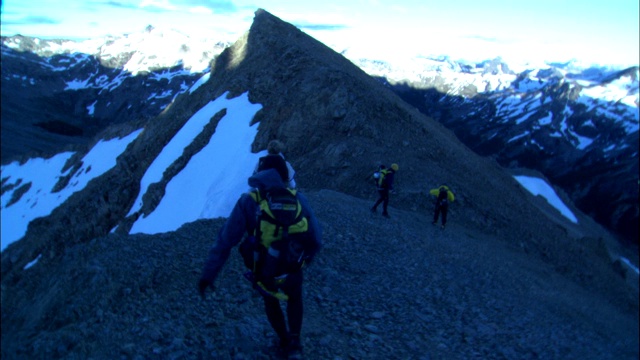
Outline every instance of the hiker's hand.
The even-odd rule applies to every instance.
[[[203,300],[205,299],[205,292],[207,288],[208,287],[212,287],[212,284],[208,281],[204,279],[200,279],[198,283],[198,291]]]

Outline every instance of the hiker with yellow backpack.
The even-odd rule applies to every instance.
[[[214,280],[229,257],[231,249],[240,243],[244,236],[248,234],[239,248],[245,264],[250,269],[244,275],[263,297],[267,319],[279,338],[279,350],[291,359],[299,359],[302,355],[301,332],[303,312],[302,292],[303,268],[313,260],[321,246],[321,228],[305,197],[294,189],[287,188],[281,176],[275,169],[271,168],[257,173],[249,178],[248,183],[252,190],[242,195],[234,207],[226,222],[219,232],[218,237],[211,249],[198,284],[198,291],[204,299],[206,289],[213,286]],[[280,301],[286,301],[287,321],[280,306]]]
[[[372,213],[376,213],[378,205],[382,204],[383,211],[382,214],[384,217],[389,218],[388,209],[389,198],[389,194],[393,189],[394,176],[399,168],[398,164],[393,163],[390,168],[386,168],[383,164],[380,168],[378,172],[374,173],[374,177],[376,180],[376,186],[378,191],[379,197],[370,210]]]
[[[434,215],[432,223],[433,225],[437,225],[438,219],[440,214],[442,214],[441,221],[441,228],[444,229],[446,225],[447,219],[448,209],[449,203],[454,201],[455,197],[452,191],[448,187],[447,185],[441,185],[439,188],[431,189],[429,193],[436,198],[435,203]]]

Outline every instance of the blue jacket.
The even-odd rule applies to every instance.
[[[245,193],[239,198],[226,222],[219,232],[217,240],[209,251],[209,255],[204,267],[201,278],[212,284],[218,274],[229,257],[231,249],[237,245],[246,233],[252,234],[257,225],[257,216],[259,212],[259,206],[249,193]],[[247,180],[250,187],[262,190],[266,190],[285,186],[278,172],[274,168],[256,173]],[[309,222],[309,231],[316,246],[310,250],[309,256],[313,258],[320,248],[322,244],[321,238],[322,234],[321,228],[304,195],[299,192],[297,194],[304,214]]]

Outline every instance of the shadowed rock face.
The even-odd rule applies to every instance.
[[[10,246],[2,253],[2,275],[17,282],[25,264],[41,254],[48,260],[58,260],[69,247],[107,234],[116,227],[118,233],[125,234],[138,214],[125,218],[137,194],[140,180],[147,168],[170,140],[192,115],[210,101],[229,91],[232,98],[248,91],[251,102],[264,105],[254,119],[261,124],[253,146],[255,151],[265,149],[269,140],[278,138],[288,146],[287,156],[297,171],[298,184],[304,190],[328,189],[360,198],[369,198],[374,190],[364,180],[379,163],[399,163],[391,205],[399,209],[432,212],[427,190],[446,182],[456,194],[456,216],[460,225],[470,230],[490,234],[562,268],[564,273],[577,276],[585,261],[583,244],[577,244],[574,238],[589,237],[588,245],[605,233],[595,227],[573,229],[569,240],[566,224],[560,219],[552,222],[517,182],[494,161],[477,155],[461,143],[449,130],[419,112],[343,57],[291,25],[262,10],[258,10],[253,24],[248,32],[213,62],[210,80],[192,93],[183,93],[160,115],[144,123],[144,130],[119,158],[115,167],[72,196],[49,216],[32,222],[24,239]],[[143,213],[153,208],[164,192],[164,186],[204,144],[206,139],[200,137],[164,174],[165,178],[146,197]],[[125,135],[138,128],[142,122],[127,122],[106,129],[96,139]],[[222,114],[212,117],[207,132],[212,133]],[[81,158],[80,152],[69,162],[70,167]]]

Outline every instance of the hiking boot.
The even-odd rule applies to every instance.
[[[295,336],[292,336],[289,344],[287,358],[289,360],[299,360],[303,359],[303,355],[302,348],[299,337]]]
[[[291,343],[289,337],[285,338],[274,339],[269,347],[270,351],[274,354],[280,359],[287,359]]]

